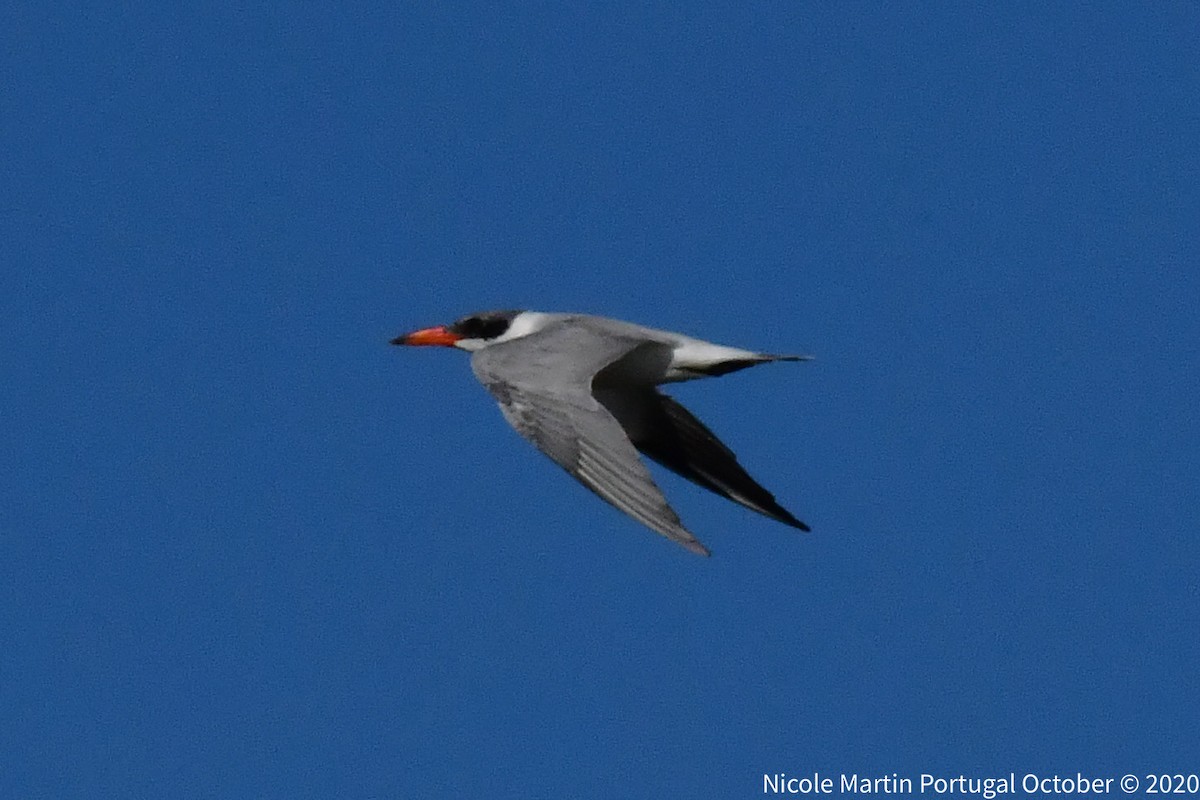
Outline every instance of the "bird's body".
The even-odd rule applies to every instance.
[[[684,527],[637,455],[639,451],[680,475],[739,504],[801,530],[809,530],[748,475],[727,447],[680,404],[655,389],[657,385],[720,375],[765,362],[806,360],[805,356],[780,356],[723,346],[679,334],[597,316],[525,311],[498,311],[471,315],[450,325],[425,329],[393,339],[393,344],[452,346],[472,352],[472,372],[496,399],[506,419],[521,434],[593,492],[648,527],[700,555],[709,551]]]

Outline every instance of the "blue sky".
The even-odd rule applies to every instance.
[[[1200,18],[1193,3],[1130,6],[795,4],[518,6],[465,3],[437,10],[269,4],[197,11],[150,3],[109,9],[25,5],[5,22],[0,223],[1,350],[0,605],[0,795],[7,797],[761,797],[763,773],[1119,774],[1196,771],[1197,684],[1200,293]],[[667,496],[714,556],[700,560],[604,506],[511,432],[459,353],[388,348],[395,334],[494,306],[589,311],[761,350],[814,352],[814,363],[775,365],[672,389],[813,532],[802,535],[659,472]]]

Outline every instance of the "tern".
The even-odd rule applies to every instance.
[[[391,340],[393,345],[454,347],[472,353],[471,364],[475,376],[494,397],[509,425],[588,489],[635,520],[694,553],[706,556],[711,553],[682,523],[651,476],[639,452],[699,486],[789,526],[808,532],[809,527],[783,508],[772,495],[747,474],[730,449],[680,403],[655,389],[660,384],[719,376],[768,362],[810,360],[811,356],[770,354],[719,345],[676,333],[592,315],[511,310],[475,313],[450,324],[416,330]]]

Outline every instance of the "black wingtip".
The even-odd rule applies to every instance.
[[[776,503],[776,508],[771,510],[776,513],[767,513],[766,515],[774,519],[790,526],[804,532],[811,532],[811,528],[805,523],[796,518],[788,512],[780,507]]]
[[[751,502],[748,498],[736,496],[725,492],[724,495],[750,509],[789,526],[805,532],[810,532],[811,528],[804,522],[800,520],[779,504],[771,494],[758,487],[763,493],[764,497],[756,498]]]
[[[804,532],[811,532],[811,528],[804,522],[800,520],[779,504],[773,496],[763,490],[766,496],[753,504],[748,503],[743,499],[731,496],[730,498],[755,511],[775,520]]]

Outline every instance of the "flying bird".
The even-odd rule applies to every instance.
[[[810,356],[769,354],[719,345],[680,334],[598,316],[503,309],[473,314],[446,325],[421,329],[390,340],[393,345],[454,347],[472,353],[471,364],[474,374],[498,402],[504,417],[519,433],[595,494],[647,527],[701,556],[711,553],[680,521],[638,456],[639,452],[704,488],[766,516],[803,531],[811,530],[746,473],[731,450],[681,404],[654,388],[659,384],[719,376],[767,362],[810,360]]]

